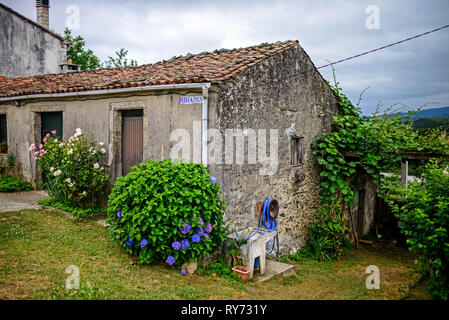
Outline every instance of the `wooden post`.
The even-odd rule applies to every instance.
[[[408,167],[408,162],[407,160],[403,158],[401,162],[401,184],[404,189],[407,185]]]

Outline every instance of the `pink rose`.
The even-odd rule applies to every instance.
[[[47,140],[47,137],[44,137],[43,140],[44,144]]]
[[[41,143],[39,146],[40,149],[43,149],[43,145]],[[45,142],[45,141],[44,140],[44,142]]]
[[[36,151],[35,154],[36,157],[39,153],[39,151]]]
[[[46,137],[49,137],[50,135],[50,133],[48,133],[47,132]]]
[[[55,135],[56,134],[56,130],[51,131],[52,134]]]
[[[29,151],[34,151],[34,150],[36,147],[34,143],[29,147]]]

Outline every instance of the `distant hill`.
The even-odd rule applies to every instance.
[[[449,118],[449,106],[445,107],[439,108],[426,109],[420,111],[415,114],[411,114],[410,118],[411,120],[415,119],[430,118]],[[401,117],[407,115],[407,113],[400,113]]]
[[[413,127],[416,129],[424,129],[435,128],[439,127],[447,132],[449,132],[449,118],[420,118],[418,119],[414,119],[413,122]]]

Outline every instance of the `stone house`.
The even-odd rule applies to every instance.
[[[30,182],[39,177],[36,162],[27,148],[33,143],[38,143],[47,132],[55,128],[65,141],[78,128],[105,143],[106,151],[104,162],[112,180],[128,172],[129,167],[149,158],[160,159],[183,157],[188,160],[206,165],[221,186],[223,200],[228,204],[224,219],[232,226],[239,229],[257,224],[256,204],[267,198],[275,198],[279,204],[279,238],[282,251],[305,246],[308,225],[318,204],[320,181],[319,169],[311,151],[311,144],[317,135],[330,128],[333,115],[339,111],[335,95],[296,40],[229,50],[224,49],[192,55],[179,56],[153,64],[117,69],[107,69],[64,74],[51,74],[0,80],[0,113],[6,120],[9,151],[16,156],[22,177]]]
[[[36,4],[37,22],[32,21],[19,13],[1,3],[0,4],[0,77],[10,77],[26,76],[49,73],[57,73],[62,71],[66,63],[67,53],[69,44],[63,37],[49,30],[49,1],[37,0]]]

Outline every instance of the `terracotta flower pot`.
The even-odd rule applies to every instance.
[[[236,267],[232,268],[233,272],[240,275],[242,281],[247,281],[251,272],[251,268],[246,267],[242,266],[234,266]]]

